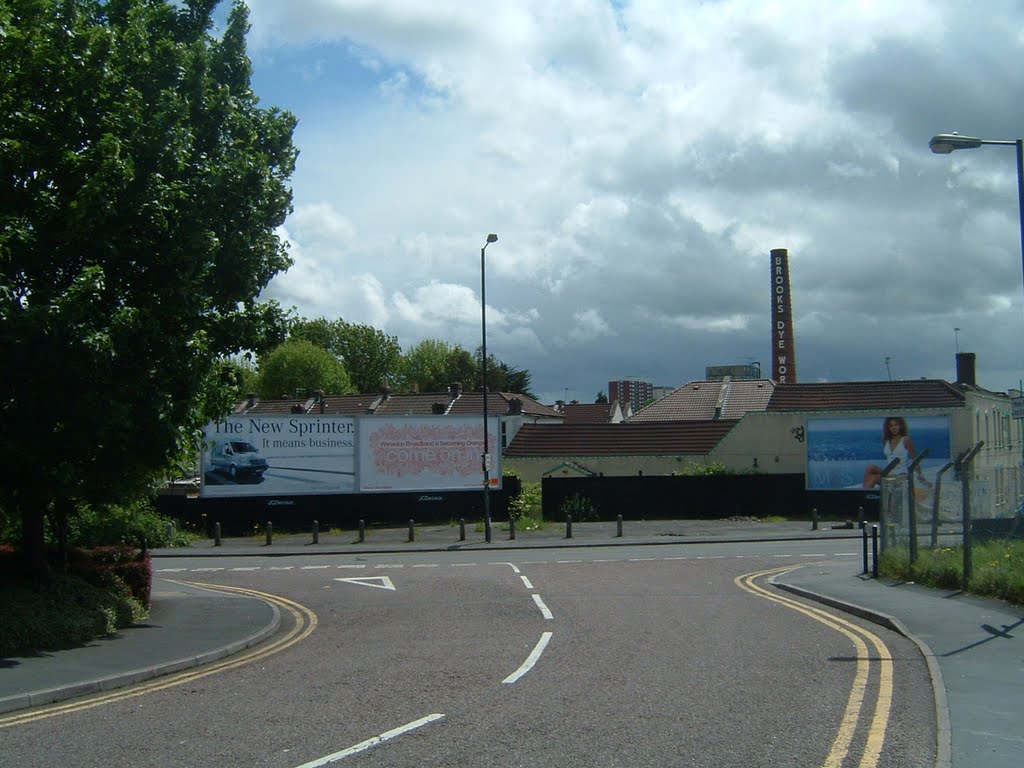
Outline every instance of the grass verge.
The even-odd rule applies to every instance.
[[[976,595],[998,599],[1024,606],[1024,541],[992,541],[974,544],[972,548],[972,574],[967,591]],[[963,582],[963,551],[960,547],[920,549],[916,562],[911,567],[908,551],[900,549],[883,552],[879,558],[879,573],[884,576],[940,589],[960,590]]]

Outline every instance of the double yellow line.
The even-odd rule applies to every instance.
[[[192,582],[175,582],[191,586],[254,597],[274,605],[291,615],[293,620],[289,629],[279,637],[214,663],[168,675],[151,681],[107,693],[96,694],[65,703],[52,704],[0,718],[0,729],[29,723],[65,714],[69,714],[167,689],[252,663],[284,650],[308,637],[316,627],[319,620],[313,611],[294,601],[272,594],[238,587]]]
[[[822,768],[840,768],[848,753],[863,709],[868,686],[872,658],[865,640],[871,643],[877,656],[879,671],[878,690],[863,753],[858,768],[876,768],[884,743],[892,704],[893,688],[893,665],[890,651],[880,637],[854,623],[822,610],[770,591],[754,582],[758,579],[791,571],[802,566],[786,566],[739,576],[734,581],[739,587],[758,596],[780,604],[805,615],[848,637],[856,648],[856,674],[837,734]]]

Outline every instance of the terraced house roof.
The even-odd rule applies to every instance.
[[[749,380],[732,380],[727,378],[722,380],[694,381],[680,387],[640,410],[629,419],[630,423],[662,421],[694,421],[724,419],[739,419],[749,411],[765,411],[776,385],[771,379]]]
[[[962,407],[966,399],[964,392],[956,385],[938,379],[921,379],[917,380],[895,381],[780,384],[776,386],[767,407],[767,411],[870,410],[890,410],[910,408]]]
[[[662,455],[700,455],[709,453],[736,424],[738,420],[717,420],[713,421],[688,421],[606,424],[527,424],[522,426],[504,452],[506,458]]]
[[[429,393],[365,394],[320,397],[316,395],[303,399],[286,399],[264,400],[253,397],[239,403],[234,410],[234,415],[331,415],[338,416],[379,415],[384,416],[433,415],[483,416],[483,392],[464,393],[456,390],[448,392]],[[487,411],[491,416],[500,416],[510,413],[515,402],[524,416],[557,420],[563,419],[561,413],[526,396],[512,393],[488,391]]]

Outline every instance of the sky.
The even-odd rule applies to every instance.
[[[788,249],[798,382],[829,382],[935,378],[956,381],[955,352],[976,353],[978,385],[999,392],[1019,387],[1024,373],[1024,282],[1014,146],[987,146],[940,156],[929,151],[930,136],[947,133],[1010,141],[1024,134],[1024,2],[943,0],[851,1],[691,0],[249,0],[254,89],[262,106],[284,108],[297,116],[294,210],[281,230],[295,264],[263,292],[306,318],[323,317],[374,326],[409,348],[428,338],[476,350],[481,341],[481,248],[490,232],[499,237],[485,252],[487,351],[499,360],[530,372],[537,399],[591,402],[615,380],[633,376],[669,388],[704,378],[706,366],[755,363],[772,373],[771,249]]]

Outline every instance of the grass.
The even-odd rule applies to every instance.
[[[972,572],[967,591],[980,596],[1003,600],[1018,605],[1024,605],[1024,542],[1012,540],[993,540],[974,544],[971,550]],[[900,549],[884,551],[879,558],[879,573],[884,576],[940,589],[960,590],[963,582],[963,551],[959,546],[933,549],[920,549],[916,563],[911,567],[908,551]]]

